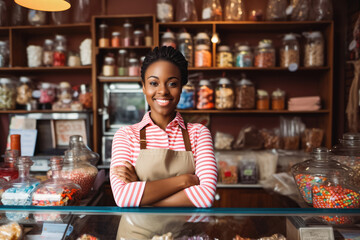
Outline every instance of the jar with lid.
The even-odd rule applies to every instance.
[[[168,31],[164,33],[161,38],[161,46],[170,46],[176,49],[177,45],[176,47],[176,39],[174,33],[170,31]]]
[[[58,101],[54,104],[52,105],[52,109],[54,110],[69,109],[69,110],[71,109],[72,95],[72,91],[71,86],[69,82],[60,82],[58,96],[57,95]]]
[[[0,179],[7,180],[5,181],[10,181],[15,179],[18,178],[18,170],[16,167],[17,158],[19,157],[19,152],[16,150],[12,150],[8,149],[10,150],[6,150],[4,160],[5,161],[0,163]]]
[[[228,78],[219,78],[215,92],[215,108],[218,109],[232,109],[234,106],[234,100],[235,96],[233,88],[231,82]]]
[[[69,145],[69,149],[74,151],[81,161],[85,161],[88,162],[94,166],[98,163],[99,159],[100,158],[98,153],[94,152],[85,144],[82,136],[80,135],[72,135],[71,137],[70,135]]]
[[[214,91],[211,84],[209,80],[206,80],[204,79],[199,82],[199,87],[197,91],[197,109],[213,109],[214,107],[214,99],[213,94],[214,96]]]
[[[115,74],[115,61],[114,57],[110,56],[106,56],[104,60],[104,63],[102,71],[102,75],[105,76],[109,77],[110,76],[114,76]]]
[[[194,84],[190,81],[188,81],[188,83],[182,87],[182,91],[180,97],[179,103],[177,104],[177,108],[180,109],[195,109],[195,88]]]
[[[17,92],[16,103],[23,106],[31,103],[32,98],[33,86],[33,85],[30,78],[25,76],[21,76],[20,79],[20,83],[17,87]]]
[[[54,102],[56,95],[55,87],[51,84],[45,82],[40,85],[40,96],[39,100],[40,106],[38,106],[42,109],[51,109],[52,107],[52,103]]]
[[[7,42],[4,41],[0,41],[0,68],[7,67],[9,66],[9,50]]]
[[[47,21],[47,12],[43,11],[36,10],[32,9],[29,9],[28,12],[28,21],[30,25],[36,26],[45,25]]]
[[[146,25],[145,23],[145,46],[150,47],[152,46],[153,42],[152,32],[150,26],[151,25],[147,23]]]
[[[272,41],[268,39],[264,39],[260,41],[259,40],[259,44],[255,51],[255,58],[254,63],[255,67],[267,68],[268,67],[274,67],[275,65],[276,58],[275,55],[275,50],[272,45]]]
[[[127,51],[124,49],[120,49],[119,51],[117,64],[118,76],[127,76],[128,74],[128,66]]]
[[[203,32],[199,32],[195,38],[195,67],[211,67],[212,63],[212,56],[210,48],[210,40],[209,36],[205,33]]]
[[[128,47],[133,45],[133,25],[131,23],[127,22],[126,21],[123,25],[123,34],[124,32],[123,40],[123,44],[121,44],[125,47]]]
[[[134,40],[133,39],[134,46],[144,46],[144,31],[140,30],[136,30],[133,32]]]
[[[99,25],[99,34],[100,32],[99,41],[99,47],[109,47],[110,45],[110,39],[108,29],[108,25],[103,23]]]
[[[121,36],[121,32],[115,31],[113,33],[112,31],[111,46],[114,47],[120,47],[122,41]]]
[[[233,55],[231,51],[229,46],[223,45],[224,46],[219,46],[218,51],[216,58],[217,62],[217,67],[232,67],[233,65]]]
[[[264,90],[260,89],[258,89],[257,92],[257,103],[256,101],[257,109],[260,110],[268,110],[269,108],[270,103],[269,98],[268,92]]]
[[[241,45],[237,47],[237,49],[235,57],[235,66],[238,67],[252,67],[253,65],[253,55],[251,51],[251,48],[247,45]]]
[[[39,184],[39,180],[30,177],[30,168],[33,164],[33,163],[29,156],[22,156],[18,158],[17,165],[18,170],[19,174],[17,179],[12,180],[5,185],[5,190],[2,195],[1,201],[3,205],[29,206],[31,205],[32,201],[32,194],[36,188]],[[5,213],[7,218],[13,221],[17,221],[28,217],[29,213],[17,212],[13,212],[9,213]]]
[[[129,76],[133,76],[137,77],[140,76],[140,69],[139,60],[136,58],[129,58],[129,62],[128,71]]]
[[[247,79],[245,74],[242,74],[242,79],[236,83],[236,88],[235,107],[239,109],[254,109],[255,107],[255,88],[253,82],[248,79]]]
[[[307,67],[319,67],[324,65],[324,40],[321,32],[317,31],[313,32],[305,32],[302,34],[306,37],[306,41],[304,49],[304,66]]]
[[[298,35],[291,33],[287,34],[285,34],[282,41],[282,46],[280,49],[280,66],[288,68],[292,71],[296,70],[298,67],[300,63],[299,43],[298,42],[296,38],[297,36]]]
[[[157,19],[161,22],[169,22],[173,21],[173,5],[171,0],[157,0],[157,6],[156,4],[157,14]]]
[[[272,99],[271,106],[273,110],[284,110],[285,108],[285,92],[278,88],[277,90],[273,91],[271,97]]]
[[[69,51],[68,56],[67,65],[70,67],[76,67],[81,66],[81,62],[79,53],[76,51]]]
[[[57,46],[56,46],[53,57],[54,59],[53,65],[56,66],[65,66],[66,64],[66,50],[64,46],[60,45],[59,45]]]
[[[82,84],[80,85],[80,89],[79,100],[81,104],[82,104],[84,108],[89,109],[91,109],[93,105],[93,95],[92,90],[90,86],[86,84]]]
[[[188,67],[192,67],[193,65],[193,46],[192,39],[190,34],[186,32],[183,32],[182,34],[181,32],[178,38],[178,49],[183,55],[188,62]]]
[[[204,0],[202,6],[202,20],[209,21],[221,21],[222,19],[222,8],[219,0]]]
[[[6,110],[10,110],[15,109],[16,105],[16,87],[14,81],[9,78],[0,78],[0,109]]]
[[[45,39],[43,49],[43,61],[42,61],[44,66],[49,67],[53,66],[54,62],[54,41],[50,39]]]

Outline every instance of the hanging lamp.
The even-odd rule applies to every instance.
[[[31,9],[42,11],[56,12],[60,11],[64,11],[70,8],[71,6],[72,5],[68,2],[64,0],[14,0],[15,2],[16,3],[24,7]]]

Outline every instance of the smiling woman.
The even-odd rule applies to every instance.
[[[211,207],[213,202],[216,189],[217,168],[214,156],[211,134],[205,126],[195,123],[186,124],[180,114],[175,110],[179,101],[182,88],[187,82],[187,62],[180,52],[171,47],[156,48],[147,55],[144,61],[141,73],[144,93],[151,110],[145,114],[141,122],[133,125],[120,128],[115,134],[112,149],[112,157],[110,171],[110,179],[114,198],[118,206],[123,207],[156,206],[172,207],[189,206],[202,208]]]

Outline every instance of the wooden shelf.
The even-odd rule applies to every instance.
[[[99,76],[96,78],[98,78],[100,82],[140,82],[142,81],[141,77],[124,76],[117,76],[111,77]]]
[[[92,111],[91,110],[77,111],[71,111],[53,110],[29,110],[31,111],[25,110],[0,110],[0,114],[17,114],[34,113],[92,113]]]
[[[92,67],[91,65],[87,66],[71,67],[68,66],[54,67],[14,67],[0,68],[0,72],[5,71],[10,71],[8,72],[15,71],[24,71],[29,72],[34,71],[39,72],[43,72],[62,71],[91,71]]]
[[[191,71],[278,71],[291,72],[287,69],[289,68],[278,67],[264,68],[252,67],[189,67],[188,70]],[[296,71],[293,72],[295,73],[305,71],[326,71],[330,69],[330,67],[326,66],[324,67],[301,67]]]
[[[181,113],[187,114],[185,113],[192,114],[265,114],[272,115],[277,114],[275,115],[284,114],[290,114],[288,115],[295,114],[328,114],[329,110],[308,111],[300,111],[276,110],[225,110],[215,110],[217,109],[209,110],[183,110],[177,109]]]
[[[152,49],[152,46],[131,46],[127,47],[97,47],[97,49],[102,50],[113,50],[128,49],[134,50],[135,49],[150,49],[148,50]]]
[[[74,23],[70,24],[52,25],[51,25],[32,26],[32,25],[14,26],[10,26],[0,27],[0,30],[7,29],[32,29],[30,30],[37,29],[43,29],[64,28],[68,29],[69,28],[89,27],[90,29],[91,24],[89,23]]]
[[[217,183],[217,188],[262,188],[262,185],[260,184],[229,184]]]

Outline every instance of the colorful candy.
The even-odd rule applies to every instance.
[[[66,170],[62,170],[62,177],[70,180],[79,185],[82,189],[81,194],[83,197],[87,195],[93,186],[93,184],[96,178],[97,174],[96,168],[93,169],[92,167],[87,167],[85,168],[79,168],[67,171]]]
[[[209,87],[205,85],[203,86],[201,86],[198,92],[198,96],[197,107],[199,109],[210,109],[214,108],[214,102],[213,95],[214,91]]]
[[[309,204],[313,204],[312,193],[313,186],[319,184],[324,183],[322,182],[326,181],[326,178],[321,176],[315,176],[303,174],[299,174],[295,176],[296,182],[296,183],[303,199]]]

